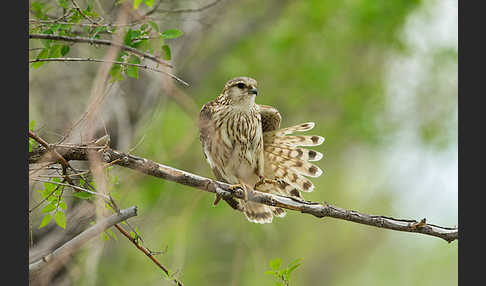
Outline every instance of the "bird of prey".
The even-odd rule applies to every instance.
[[[199,118],[200,140],[203,148],[203,152],[217,180],[231,184],[233,188],[240,187],[245,191],[245,199],[252,190],[293,197],[301,198],[301,191],[310,192],[314,189],[313,183],[304,176],[317,177],[322,174],[322,170],[309,161],[317,161],[322,158],[322,154],[316,151],[299,147],[300,146],[316,146],[323,143],[324,138],[320,136],[288,135],[295,132],[311,130],[314,126],[313,122],[302,123],[291,127],[280,129],[281,116],[277,109],[270,106],[256,104],[255,99],[258,93],[257,88],[257,81],[248,77],[238,77],[227,81],[220,95],[214,100],[204,105],[200,112]],[[285,216],[285,212],[282,208],[268,206],[243,199],[232,199],[222,198],[235,209],[241,210],[249,221],[257,223],[271,223],[274,216],[281,217]],[[215,203],[220,200],[217,196]]]

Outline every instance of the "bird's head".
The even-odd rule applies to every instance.
[[[255,98],[257,94],[257,81],[251,78],[247,77],[238,77],[228,81],[225,85],[222,92],[223,97],[226,102],[231,105],[235,106],[244,107],[252,107],[255,103]]]

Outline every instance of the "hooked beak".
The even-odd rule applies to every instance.
[[[248,91],[250,93],[248,94],[253,94],[257,95],[257,93],[258,93],[256,88],[253,88]]]

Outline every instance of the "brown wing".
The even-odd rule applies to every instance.
[[[212,117],[212,106],[213,102],[208,102],[210,103],[205,104],[202,108],[199,115],[199,121],[200,141],[202,145],[203,149],[204,156],[205,156],[207,160],[206,150],[209,146],[206,145],[211,143],[210,142],[209,138],[211,129],[210,125]]]
[[[265,105],[259,105],[261,118],[262,122],[262,132],[266,132],[276,130],[280,127],[281,117],[280,112],[279,114],[278,110],[271,106]]]

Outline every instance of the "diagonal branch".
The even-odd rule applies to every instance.
[[[326,203],[320,203],[307,201],[289,197],[254,191],[248,194],[248,200],[255,202],[296,211],[312,215],[319,218],[330,217],[381,228],[399,231],[418,233],[438,237],[450,242],[458,239],[458,227],[444,227],[427,223],[425,219],[418,221],[410,219],[400,219],[384,216],[367,214],[352,210],[348,210]],[[244,191],[238,188],[234,189],[228,184],[200,176],[155,162],[151,160],[127,154],[112,149],[106,148],[100,150],[98,154],[104,162],[108,163],[113,162],[117,165],[128,168],[133,169],[146,174],[209,192],[217,194],[225,198],[235,198],[244,199]],[[71,147],[56,147],[56,149],[67,160],[88,160],[87,150],[85,146],[77,145]],[[29,163],[41,163],[42,154],[47,151],[41,147],[29,153]]]
[[[57,261],[62,260],[71,254],[89,240],[95,237],[102,232],[112,226],[125,220],[129,218],[137,215],[137,209],[134,205],[133,207],[127,209],[121,210],[119,214],[118,213],[104,219],[87,229],[66,243],[49,254],[34,262],[29,264],[29,273],[38,271],[46,265],[51,263],[55,260]]]
[[[170,275],[169,270],[163,265],[153,256],[152,252],[140,244],[138,243],[137,239],[133,237],[122,227],[118,224],[113,225],[128,239],[141,251],[155,263],[158,267],[162,269],[167,276],[171,278]],[[174,277],[172,281],[176,284],[174,285],[183,286],[184,286],[182,282],[175,278]]]

